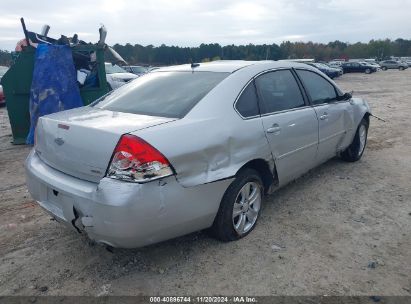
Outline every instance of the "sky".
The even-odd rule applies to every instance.
[[[103,23],[108,31],[106,42],[111,45],[127,43],[158,46],[162,44],[180,46],[197,46],[203,43],[218,43],[222,45],[235,44],[270,44],[285,41],[302,41],[327,42],[337,40],[353,43],[360,41],[367,42],[372,39],[398,38],[411,39],[411,0],[286,0],[255,0],[251,1],[233,0],[115,0],[73,0],[69,1],[55,0],[38,0],[34,1],[20,0],[2,0],[0,19],[0,49],[12,50],[18,40],[24,37],[19,18],[24,16],[28,30],[39,33],[44,23],[51,26],[49,37],[59,38],[61,34],[71,37],[75,32],[85,42],[96,42],[98,38],[98,29]]]

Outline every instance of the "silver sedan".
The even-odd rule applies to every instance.
[[[261,212],[263,195],[274,191],[318,165],[337,155],[350,162],[358,161],[364,152],[371,113],[368,104],[363,100],[342,92],[333,81],[316,69],[304,64],[281,62],[218,61],[210,63],[175,66],[157,70],[143,76],[112,92],[89,106],[53,114],[40,118],[37,125],[35,146],[26,161],[27,184],[32,197],[57,220],[80,232],[84,231],[96,242],[116,247],[139,247],[207,228],[218,238],[224,241],[236,240],[253,231]]]

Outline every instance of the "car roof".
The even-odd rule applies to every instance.
[[[263,61],[255,61],[233,60],[220,60],[216,61],[203,63],[197,63],[195,68],[190,64],[179,65],[160,68],[152,72],[176,71],[177,72],[190,72],[194,71],[203,72],[221,72],[232,73],[240,69],[250,66],[258,65],[263,67],[265,66],[268,68],[276,68],[307,67],[307,65],[303,63],[293,62],[284,60],[278,61],[265,60]]]

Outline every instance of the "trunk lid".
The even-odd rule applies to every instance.
[[[175,118],[167,118],[133,114],[116,112],[90,107],[84,107],[53,114],[39,118],[36,130],[36,140],[35,149],[41,159],[50,166],[69,175],[93,182],[98,182],[105,174],[113,152],[118,141],[123,134],[166,123],[176,120]]]

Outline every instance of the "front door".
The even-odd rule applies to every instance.
[[[260,102],[260,108],[263,125],[276,165],[280,186],[301,175],[310,169],[314,166],[318,142],[318,121],[314,109],[306,104],[300,89],[291,70],[285,69],[265,73],[257,77],[255,81]]]
[[[352,108],[348,101],[337,101],[338,92],[334,85],[320,75],[312,71],[302,70],[296,70],[305,87],[317,116],[319,124],[319,142],[317,156],[317,163],[321,163],[335,156],[340,151],[346,137],[348,131],[350,131],[353,125],[352,116]]]

